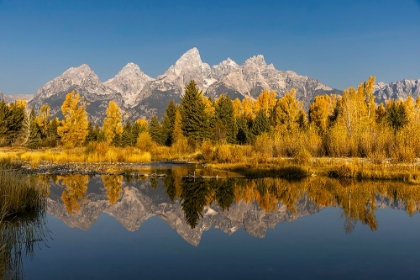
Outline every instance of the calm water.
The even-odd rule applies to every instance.
[[[52,178],[39,176],[38,183],[49,196],[45,220],[41,228],[44,232],[42,240],[37,242],[31,258],[24,257],[21,266],[25,279],[280,279],[420,279],[420,216],[417,209],[420,205],[420,191],[418,187],[389,182],[379,183],[341,182],[326,178],[312,178],[298,182],[267,178],[258,180],[226,179],[221,172],[217,179],[188,179],[183,177],[193,172],[187,168],[141,171],[151,173],[168,173],[166,178],[124,178],[120,176],[99,176],[91,177],[76,175]],[[197,170],[197,174],[203,174],[203,170]]]

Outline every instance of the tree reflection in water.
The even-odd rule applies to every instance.
[[[87,185],[89,180],[87,175],[82,175],[76,174],[78,175],[71,175],[59,177],[59,179],[65,187],[65,189],[62,194],[61,198],[65,205],[68,212],[72,214],[78,213],[81,209],[81,205],[84,201],[86,197],[87,191]]]
[[[240,202],[247,204],[257,202],[260,208],[268,213],[278,211],[280,206],[285,206],[290,213],[295,213],[298,201],[306,197],[320,207],[340,207],[343,211],[342,216],[344,220],[344,228],[347,233],[352,232],[358,222],[369,226],[371,230],[377,230],[378,226],[375,213],[378,203],[382,200],[388,199],[397,202],[405,203],[405,210],[411,215],[418,211],[420,203],[420,190],[417,186],[394,182],[382,182],[370,181],[366,182],[354,181],[340,181],[328,178],[316,177],[296,182],[275,178],[265,178],[252,180],[233,178],[204,180],[206,179],[182,179],[181,184],[182,191],[180,195],[176,192],[175,178],[165,178],[164,186],[170,199],[180,198],[186,221],[191,227],[195,228],[206,206],[215,203],[223,210],[228,211],[233,201]]]
[[[106,194],[109,200],[110,205],[114,205],[121,196],[122,190],[123,178],[124,177],[119,175],[115,176],[108,175],[105,175],[101,176],[102,181],[106,190]]]

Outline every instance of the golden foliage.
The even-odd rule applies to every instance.
[[[122,181],[123,177],[119,176],[103,175],[102,177],[101,175],[102,182],[103,180],[104,187],[106,190],[106,194],[109,200],[110,205],[114,205],[119,198],[121,197],[122,189]]]
[[[88,175],[69,175],[60,177],[62,184],[66,187],[62,194],[61,198],[65,205],[67,210],[70,214],[74,214],[80,212],[81,206],[86,198],[88,179]]]
[[[102,129],[105,135],[106,140],[109,145],[113,140],[116,135],[121,136],[123,131],[122,121],[122,117],[119,106],[113,101],[110,101],[108,107],[106,111],[106,115],[107,115],[104,119],[104,123]]]
[[[61,107],[64,118],[57,129],[58,134],[61,138],[61,142],[67,147],[71,148],[72,147],[79,146],[83,144],[88,133],[88,122],[86,113],[85,108],[85,103],[78,93],[72,91],[66,95],[66,98]]]

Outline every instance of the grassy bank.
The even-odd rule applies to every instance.
[[[295,179],[313,176],[326,176],[335,178],[381,180],[390,180],[401,181],[413,184],[420,184],[420,167],[416,164],[399,164],[385,163],[377,164],[369,162],[365,159],[353,158],[315,158],[303,164],[298,164],[295,159],[274,159],[270,160],[266,163],[255,166],[251,163],[211,163],[207,165],[210,168],[226,170],[236,172],[250,178],[267,177],[274,177]]]
[[[253,151],[250,146],[228,145],[221,145],[214,147],[207,147],[203,144],[201,148],[188,153],[176,154],[169,148],[161,147],[150,152],[146,152],[140,149],[130,147],[124,148],[108,146],[104,143],[97,143],[83,148],[65,149],[60,148],[44,150],[6,149],[0,150],[0,166],[3,165],[3,169],[12,169],[19,168],[22,164],[27,167],[35,169],[43,166],[73,163],[82,167],[89,163],[107,163],[108,170],[114,163],[146,163],[156,160],[191,160],[204,163],[210,168],[229,170],[250,178],[263,177],[300,178],[311,176],[325,176],[337,178],[348,178],[382,180],[396,180],[420,185],[420,167],[416,159],[410,163],[404,163],[386,158],[379,163],[366,158],[345,158],[311,157],[311,155],[303,152],[292,158],[272,157]],[[88,166],[95,168],[100,168],[93,165]]]
[[[17,160],[5,159],[0,159],[0,279],[19,279],[21,275],[22,256],[33,253],[33,243],[39,239],[41,232],[39,229],[42,227],[46,198],[42,196],[35,183],[29,176],[20,172],[21,162]]]

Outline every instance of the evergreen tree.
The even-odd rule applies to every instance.
[[[163,117],[162,128],[162,136],[164,139],[164,144],[168,146],[171,146],[174,141],[173,138],[173,134],[175,119],[176,110],[176,106],[173,100],[171,100],[166,109],[165,113]]]
[[[150,121],[149,126],[149,133],[153,141],[157,142],[155,143],[163,144],[162,133],[162,128],[160,123],[156,115],[153,115]]]
[[[270,130],[270,125],[269,120],[266,114],[263,110],[260,110],[257,114],[256,118],[255,119],[252,123],[252,126],[251,131],[254,136],[257,136],[265,132],[269,132]]]
[[[7,136],[8,128],[7,124],[9,113],[9,108],[3,98],[0,102],[0,141],[2,145],[7,145]]]
[[[15,101],[15,102],[9,105],[8,107],[6,119],[6,131],[7,129],[6,136],[6,145],[10,145],[15,142],[15,141],[18,137],[22,129],[24,124],[26,103],[25,102],[21,102]]]
[[[237,122],[238,132],[236,136],[236,139],[237,143],[242,144],[246,144],[251,142],[251,137],[247,121],[244,116],[237,118]]]
[[[232,102],[229,96],[222,94],[218,100],[215,107],[215,113],[216,123],[219,128],[222,123],[226,130],[225,136],[228,143],[236,143],[236,137],[238,129],[234,115],[234,110]]]
[[[209,118],[205,111],[205,105],[202,98],[202,92],[199,91],[195,82],[192,80],[185,88],[185,94],[182,99],[181,104],[182,127],[183,133],[186,137],[189,137],[195,140],[201,140],[210,138],[209,131]]]
[[[59,139],[58,133],[57,131],[59,124],[59,122],[57,118],[54,118],[53,120],[49,122],[47,135],[48,135],[46,140],[45,142],[47,146],[54,147],[56,146]]]
[[[125,147],[126,146],[132,146],[133,144],[132,126],[130,120],[127,120],[123,128],[123,132],[121,138],[121,146]]]
[[[35,120],[35,112],[33,107],[29,116],[30,122],[29,131],[29,135],[28,140],[26,144],[28,148],[34,149],[38,148],[40,144],[40,132]]]
[[[405,125],[408,123],[407,113],[406,112],[404,104],[401,101],[397,102],[396,101],[392,99],[390,103],[390,105],[388,105],[387,115],[387,119],[388,123],[394,130],[394,131],[398,131],[400,129]]]
[[[88,134],[85,141],[85,144],[87,144],[91,142],[97,141],[97,136],[98,136],[91,121],[89,121],[88,124]]]

